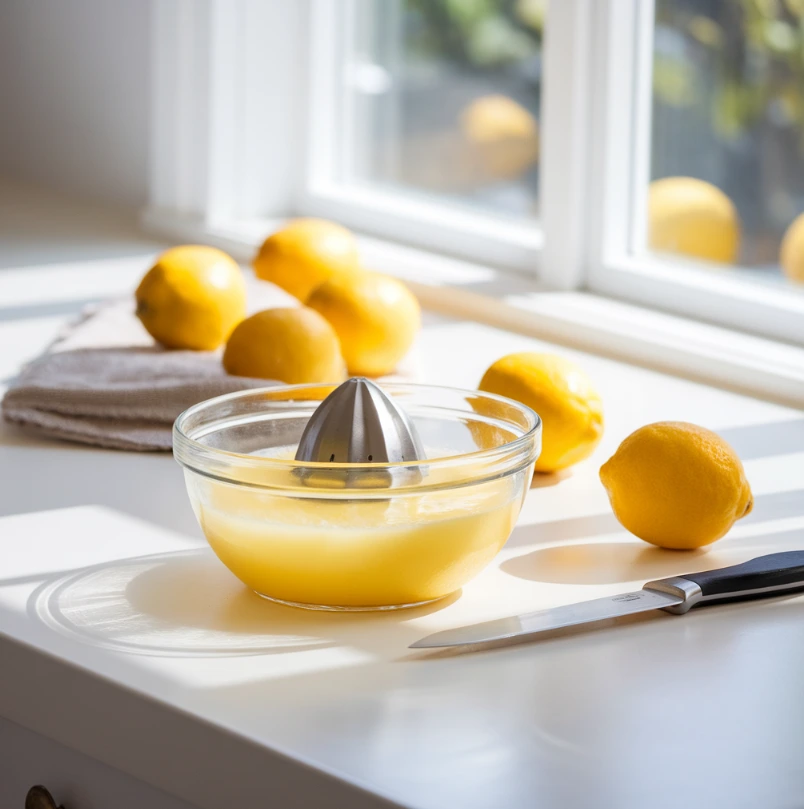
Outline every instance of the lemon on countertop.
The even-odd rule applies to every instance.
[[[682,254],[694,258],[715,262],[734,263],[738,255],[740,236],[740,221],[735,207],[726,194],[710,183],[690,177],[670,177],[654,181],[650,184],[648,198],[648,241],[650,249],[659,252]]]
[[[420,326],[421,316],[418,301],[406,286],[396,279],[376,273],[365,273],[334,276],[317,288],[307,300],[307,305],[321,314],[332,326],[338,335],[349,372],[356,375],[379,376],[393,372],[399,362],[411,347]]]
[[[350,231],[334,222],[311,218],[292,220],[288,225],[268,237],[264,242],[253,261],[253,267],[257,277],[275,284],[304,302],[315,288],[331,277],[360,271],[359,257],[356,239]]]
[[[223,343],[246,314],[246,289],[243,275],[237,263],[225,253],[213,247],[198,245],[185,245],[169,249],[160,255],[155,264],[146,274],[136,290],[137,315],[149,333],[166,348],[176,349],[213,350]]]
[[[224,368],[230,375],[277,380],[290,384],[340,382],[345,379],[345,368],[337,336],[328,322],[318,313],[306,307],[273,308],[256,313],[240,323],[229,338],[223,357]]]
[[[535,410],[542,420],[542,451],[534,469],[541,472],[555,472],[568,467],[588,457],[600,441],[603,433],[603,416],[601,399],[587,375],[575,364],[560,356],[529,352],[508,355],[495,362],[486,372],[479,386],[480,390],[505,396],[523,403]]]
[[[645,541],[658,546],[675,549],[692,549],[710,544],[725,535],[736,521],[749,513],[754,503],[741,461],[731,446],[712,431],[686,422],[661,422],[642,427],[626,438],[614,454],[600,469],[600,478],[607,491],[615,516],[626,529]]]
[[[804,283],[804,214],[800,214],[789,226],[782,241],[780,253],[780,264],[785,274],[789,280],[800,283]]]

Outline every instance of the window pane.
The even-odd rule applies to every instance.
[[[353,17],[354,41],[346,56],[346,85],[342,119],[341,180],[423,194],[508,215],[531,216],[536,212],[539,148],[539,112],[542,46],[546,0],[356,0]]]
[[[777,283],[782,282],[781,261],[789,276],[804,282],[804,218],[798,220],[782,251],[785,234],[804,209],[804,3],[799,0],[656,0],[653,82],[651,184],[648,195],[647,244],[654,251],[750,268],[753,276]]]

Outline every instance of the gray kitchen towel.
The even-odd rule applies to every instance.
[[[89,307],[78,321],[69,325],[44,355],[25,366],[8,390],[1,405],[4,419],[51,437],[115,449],[169,451],[172,447],[172,423],[183,410],[200,401],[230,392],[276,384],[271,381],[230,376],[223,370],[220,352],[205,352],[166,350],[158,346],[136,318],[132,299]],[[298,301],[270,284],[252,283],[249,292],[249,310],[254,311],[279,306],[298,305]],[[395,375],[385,380],[416,378],[414,354],[407,356]]]
[[[174,420],[183,410],[205,399],[233,391],[272,384],[264,380],[229,376],[223,371],[219,356],[207,352],[167,351],[153,347],[131,348],[83,349],[47,354],[26,366],[3,400],[3,415],[7,420],[49,436],[112,448],[131,450],[170,450],[172,446],[171,429]]]
[[[24,367],[5,395],[1,408],[5,419],[48,436],[111,448],[130,450],[170,450],[172,446],[171,432],[173,421],[186,408],[205,399],[242,389],[262,387],[273,383],[265,380],[228,376],[223,369],[219,352],[169,351],[157,346],[135,317],[132,302],[122,301],[103,305],[86,311],[80,320],[66,330],[46,353]]]

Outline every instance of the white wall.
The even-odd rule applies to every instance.
[[[144,205],[147,196],[150,78],[150,29],[151,3],[159,0],[0,0],[0,176],[27,181],[83,197],[134,207]]]

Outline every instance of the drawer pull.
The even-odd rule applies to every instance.
[[[58,806],[48,790],[44,786],[36,785],[29,790],[25,801],[25,809],[66,809],[62,806]]]

